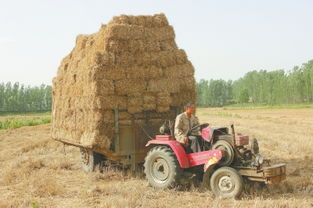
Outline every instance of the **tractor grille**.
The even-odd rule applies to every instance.
[[[263,167],[264,177],[271,177],[283,175],[286,175],[286,165],[284,164],[277,164],[273,165],[269,167],[264,167],[264,169]]]

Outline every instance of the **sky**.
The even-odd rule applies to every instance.
[[[88,0],[29,0],[25,1],[9,0],[0,0],[0,82],[18,82],[28,85],[50,84],[63,57],[70,53],[75,44],[77,34],[89,34],[98,31],[100,25],[108,23],[113,17],[121,14],[140,15],[150,15],[158,13],[164,13],[174,28],[178,47],[184,49],[195,68],[195,74],[196,80],[204,79],[208,80],[213,79],[236,80],[249,71],[262,69],[270,71],[279,69],[290,70],[295,66],[299,66],[309,60],[313,59],[313,0],[238,0],[234,1],[218,0],[159,0],[155,1],[141,0]]]

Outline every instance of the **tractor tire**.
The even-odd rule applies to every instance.
[[[239,198],[243,190],[243,180],[241,176],[235,169],[228,167],[222,167],[218,169],[212,174],[212,175],[210,179],[210,185],[211,189],[215,196],[222,199],[231,198]]]
[[[86,149],[84,148],[80,148],[80,155],[81,167],[83,171],[89,173],[89,172],[93,172],[97,170],[102,171],[104,162],[107,159],[102,155],[97,153]]]
[[[176,157],[172,150],[166,146],[156,146],[150,150],[145,158],[144,167],[144,172],[149,183],[153,187],[159,189],[164,189],[173,188],[178,185],[182,170],[179,165]]]
[[[217,142],[213,144],[212,149],[219,149],[224,150],[224,155],[220,162],[219,161],[219,166],[228,166],[233,162],[235,155],[234,150],[231,144],[224,140],[218,140]]]

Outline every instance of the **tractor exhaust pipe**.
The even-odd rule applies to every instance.
[[[234,147],[233,145],[235,151],[240,158],[243,159],[243,155],[239,152],[236,146],[236,137],[235,133],[234,124],[231,124],[231,128],[233,137],[233,143]]]

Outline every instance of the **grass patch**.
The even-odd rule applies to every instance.
[[[234,114],[226,112],[220,112],[216,113],[203,113],[203,115],[218,117],[233,118],[240,118],[242,117],[238,114]]]
[[[51,122],[51,114],[49,113],[36,113],[34,114],[16,114],[10,115],[0,116],[0,130],[15,128],[18,128],[24,126],[32,126],[49,123]]]
[[[224,110],[238,110],[242,109],[247,110],[258,110],[277,109],[308,109],[313,108],[313,103],[306,103],[302,104],[290,104],[272,105],[254,104],[238,104],[226,106],[223,107]]]

